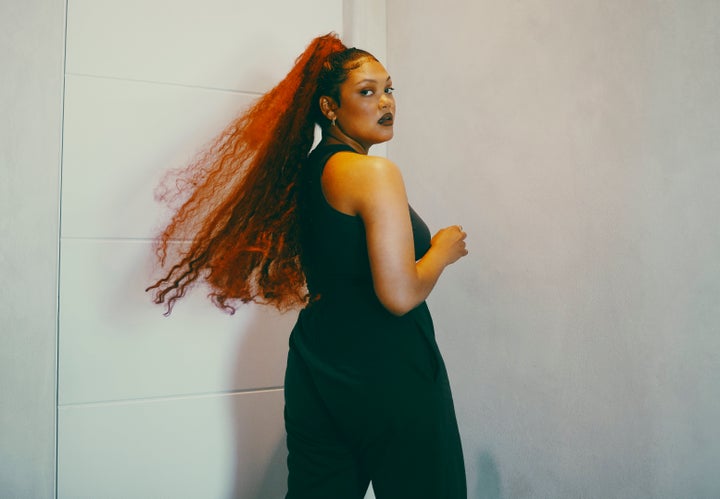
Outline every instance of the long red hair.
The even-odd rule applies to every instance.
[[[155,303],[167,305],[166,315],[170,314],[174,305],[198,279],[204,279],[212,289],[209,296],[215,305],[233,314],[238,301],[271,304],[283,311],[306,303],[308,298],[303,271],[299,256],[299,229],[297,221],[297,203],[299,171],[313,144],[315,123],[326,126],[318,104],[319,95],[338,95],[339,84],[347,77],[349,59],[362,57],[365,52],[346,48],[334,33],[313,40],[284,79],[229,125],[206,151],[179,174],[172,174],[158,198],[177,208],[170,222],[155,242],[156,255],[165,275],[149,287]]]

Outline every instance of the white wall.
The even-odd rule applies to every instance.
[[[709,1],[657,1],[611,2],[471,0],[428,1],[390,0],[388,4],[388,65],[397,89],[398,115],[395,138],[387,152],[404,169],[411,201],[434,228],[459,222],[467,229],[470,256],[447,273],[430,300],[452,380],[466,453],[470,498],[719,498],[720,422],[720,229],[716,219],[720,210],[720,61],[719,2]]]
[[[0,272],[6,282],[0,293],[0,399],[0,496],[13,498],[82,497],[273,497],[283,494],[285,475],[281,385],[287,334],[293,318],[249,306],[233,317],[222,316],[202,299],[201,290],[178,307],[172,319],[163,319],[141,290],[149,280],[149,241],[165,215],[151,199],[161,171],[183,163],[242,107],[280,78],[312,36],[331,30],[346,34],[343,39],[385,54],[384,1],[316,0],[309,2],[174,2],[170,10],[163,2],[69,1],[32,0],[0,3],[0,44],[4,69],[0,81],[0,173]],[[63,166],[62,241],[59,235],[61,162]],[[61,241],[62,263],[57,259]]]
[[[20,2],[0,1],[0,185],[0,362],[0,496],[4,498],[46,498],[54,495],[55,455],[55,359],[57,286],[58,198],[60,172],[63,66],[64,3],[50,0],[29,0]]]
[[[164,1],[69,0],[68,15],[63,171],[59,341],[58,438],[58,498],[283,497],[286,477],[282,387],[288,336],[296,314],[281,315],[259,307],[241,307],[235,316],[226,316],[211,305],[200,288],[178,305],[168,319],[143,291],[151,276],[151,239],[167,215],[153,200],[153,191],[167,168],[182,166],[242,108],[281,79],[313,36],[356,24],[347,18],[359,7],[339,0],[241,2],[225,0],[173,2],[171,10]]]
[[[295,315],[282,316],[256,307],[246,307],[230,318],[212,307],[199,289],[166,319],[143,291],[151,279],[151,239],[167,216],[153,200],[153,192],[165,170],[183,165],[242,108],[281,79],[313,36],[342,28],[342,1],[317,0],[311,9],[306,4],[281,0],[268,2],[190,1],[173,2],[171,10],[163,1],[69,0],[68,16],[59,338],[58,498],[98,497],[279,497],[284,493],[285,478],[282,386],[287,339]]]

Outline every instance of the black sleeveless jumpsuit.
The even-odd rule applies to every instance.
[[[285,382],[285,418],[288,452],[288,499],[362,499],[371,479],[377,499],[466,499],[466,484],[462,450],[446,370],[435,340],[432,321],[425,302],[401,317],[390,314],[381,304],[374,293],[362,220],[342,213],[331,207],[322,193],[320,179],[327,160],[336,152],[353,150],[343,144],[316,147],[304,165],[299,195],[299,211],[301,235],[301,256],[310,292],[318,296],[300,314],[291,334]],[[416,255],[418,259],[430,248],[430,232],[418,215],[410,208]]]

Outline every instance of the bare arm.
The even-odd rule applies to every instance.
[[[362,218],[366,231],[371,270],[375,292],[383,306],[395,315],[403,315],[414,308],[427,298],[445,267],[467,254],[464,240],[466,235],[457,225],[442,229],[432,238],[431,247],[421,260],[415,261],[413,238],[407,198],[401,174],[396,165],[384,158],[345,153],[334,155],[327,165],[322,180],[325,195],[332,206],[350,215],[358,215]]]

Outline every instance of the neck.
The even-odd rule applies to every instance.
[[[364,146],[344,133],[337,125],[332,127],[329,127],[323,130],[323,134],[322,143],[327,144],[344,144],[350,146],[356,153],[366,155],[368,154],[369,148]]]

